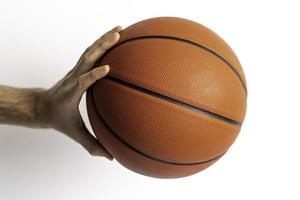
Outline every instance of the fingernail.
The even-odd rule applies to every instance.
[[[123,29],[122,28],[121,26],[116,26],[112,29],[111,30],[119,31]]]
[[[120,31],[124,29],[120,26],[116,26],[114,29],[118,31],[119,32]]]
[[[104,65],[103,68],[104,71],[108,72],[110,68],[109,65]]]
[[[117,37],[118,33],[116,32],[115,32],[109,36],[108,39],[108,40],[112,40]]]
[[[108,160],[112,161],[113,159],[114,158],[110,155],[107,154],[103,156],[106,157]]]
[[[113,157],[105,157],[109,160],[112,161],[113,159]]]

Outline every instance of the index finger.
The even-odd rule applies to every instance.
[[[80,74],[86,73],[87,72],[92,69],[92,68],[98,59],[109,49],[117,43],[120,37],[119,33],[117,32],[116,32],[111,35],[97,43],[95,46],[86,53],[81,61],[81,62],[78,63],[78,70]]]
[[[76,65],[68,74],[68,77],[69,75],[71,79],[78,77],[83,74],[87,73],[90,69],[92,69],[97,60],[110,48],[118,42],[120,36],[119,33],[122,29],[122,27],[118,26],[116,26],[116,27],[106,33],[98,39],[89,47],[86,50],[82,55]]]
[[[87,52],[96,46],[100,42],[104,40],[114,33],[116,32],[120,33],[118,32],[122,31],[122,27],[121,26],[118,26],[114,27],[114,28],[107,32],[95,41],[91,46],[86,49],[85,53]]]

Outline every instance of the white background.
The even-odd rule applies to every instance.
[[[299,155],[300,149],[299,107],[300,30],[299,26],[300,12],[296,1],[229,1],[201,1],[197,0],[167,1],[157,1],[129,0],[124,1],[56,0],[43,1],[39,0],[0,0],[0,83],[20,87],[49,87],[66,74],[74,65],[85,48],[104,32],[116,25],[126,26],[143,19],[158,16],[177,16],[191,19],[207,26],[223,37],[232,47],[240,59],[247,77],[249,94],[247,116],[240,135],[228,153],[218,162],[206,170],[186,178],[170,180],[155,179],[136,174],[126,169],[115,161],[110,162],[102,158],[90,157],[87,152],[61,133],[51,130],[33,129],[0,125],[0,200],[34,200],[39,199],[48,200],[149,199],[239,199],[299,199],[300,171]],[[80,107],[86,122],[87,118],[84,99]]]

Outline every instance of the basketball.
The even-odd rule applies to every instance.
[[[90,122],[97,138],[119,163],[133,171],[148,176],[160,178],[178,178],[194,174],[210,166],[223,156],[234,142],[241,128],[245,116],[247,93],[246,79],[239,61],[234,52],[222,38],[206,27],[190,20],[170,17],[159,17],[145,20],[132,25],[120,32],[120,41],[105,53],[97,63],[95,67],[108,64],[110,68],[109,75],[98,81],[87,90],[87,109]]]

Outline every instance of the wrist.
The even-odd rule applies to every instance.
[[[49,117],[51,113],[49,113],[49,108],[50,106],[45,95],[47,90],[45,89],[37,89],[36,94],[36,100],[34,108],[34,114],[37,127],[42,128],[51,128],[51,123],[49,119]]]

